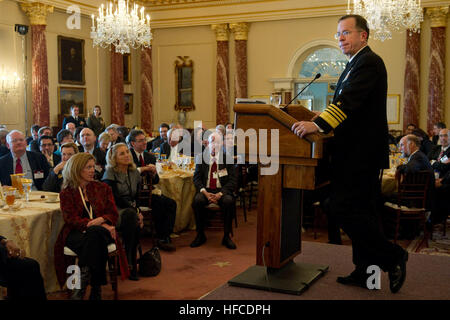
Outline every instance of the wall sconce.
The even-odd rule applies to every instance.
[[[8,100],[12,97],[14,97],[18,95],[18,90],[20,82],[20,78],[17,74],[16,72],[12,73],[6,72],[4,66],[2,66],[2,71],[0,74],[0,102],[3,104],[7,104]]]

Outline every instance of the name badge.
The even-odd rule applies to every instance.
[[[217,172],[214,172],[213,174],[213,178],[216,179],[218,179]]]
[[[102,167],[100,165],[96,164],[95,165],[95,170],[99,172],[101,172],[102,171]]]
[[[42,171],[35,171],[33,175],[34,177],[34,179],[43,179],[44,177],[44,172]]]
[[[218,171],[218,173],[219,177],[223,177],[228,175],[227,170],[226,168],[223,169]]]

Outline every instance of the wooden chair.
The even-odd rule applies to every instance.
[[[112,289],[114,293],[114,300],[118,300],[118,283],[117,279],[119,262],[119,251],[118,251],[115,243],[108,244],[108,273],[110,278],[110,282],[112,286]],[[73,264],[77,263],[78,255],[69,248],[65,246],[64,249],[64,255],[70,257],[74,260]]]
[[[236,174],[238,178],[238,182],[234,193],[237,201],[239,198],[239,203],[241,208],[243,208],[244,216],[244,222],[247,222],[246,195],[247,177],[247,173],[245,165],[239,164],[237,164],[235,168],[236,168]],[[236,220],[236,228],[237,226],[237,218]]]
[[[212,203],[211,203],[204,207],[209,211],[208,220],[208,228],[210,229],[219,230],[223,230],[224,226],[224,220],[223,213],[219,205]],[[234,204],[234,209],[233,218],[231,218],[235,220],[235,226],[237,229],[236,207]],[[233,228],[231,228],[231,234],[233,237]]]
[[[153,190],[152,179],[149,174],[145,174],[141,176],[141,180],[140,187],[138,191],[138,207],[144,218],[144,229],[148,226],[150,236],[152,240],[153,245],[155,245],[155,227],[153,219],[151,206],[152,190]]]
[[[398,191],[395,203],[391,202],[387,202],[383,205],[387,211],[394,214],[395,233],[394,234],[394,243],[396,243],[398,238],[400,223],[401,220],[416,220],[423,224],[424,236],[424,240],[428,242],[429,233],[426,226],[427,208],[426,210],[428,188],[430,187],[431,175],[430,171],[420,171],[416,173],[405,175],[404,174],[398,175],[397,179],[398,185]]]

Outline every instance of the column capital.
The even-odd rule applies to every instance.
[[[43,4],[39,2],[25,2],[27,3],[22,3],[20,4],[22,9],[30,20],[31,25],[46,25],[47,23],[46,19],[47,17],[47,13],[53,13],[53,11],[54,7],[49,5]]]
[[[447,14],[448,14],[449,9],[448,5],[443,7],[438,7],[428,8],[427,7],[426,12],[428,16],[431,20],[431,27],[446,27]]]
[[[211,28],[216,34],[216,40],[219,41],[227,41],[229,40],[228,29],[228,24],[214,24],[210,26],[212,27]]]
[[[245,22],[240,22],[242,23],[230,23],[229,26],[230,30],[234,33],[235,39],[236,40],[247,40],[248,38],[248,34],[249,24]]]

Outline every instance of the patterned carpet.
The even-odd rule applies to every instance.
[[[443,225],[438,225],[434,227],[432,239],[428,241],[428,247],[423,240],[423,233],[417,238],[411,241],[407,248],[407,252],[414,252],[422,254],[435,255],[450,256],[450,226],[447,222],[447,228],[445,237],[443,234]]]

